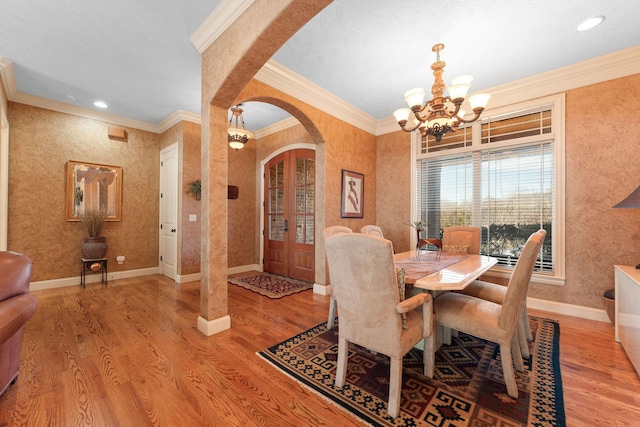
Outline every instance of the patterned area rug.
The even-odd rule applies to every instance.
[[[400,413],[395,421],[387,415],[389,372],[389,361],[387,357],[374,354],[350,343],[346,386],[341,389],[334,387],[337,360],[338,334],[336,328],[327,331],[324,323],[259,353],[265,359],[284,372],[349,412],[366,424],[376,426],[537,426],[566,426],[559,360],[559,326],[555,321],[532,317],[530,321],[535,340],[530,344],[532,358],[525,361],[525,371],[516,375],[520,395],[517,400],[507,395],[503,379],[499,351],[496,345],[462,333],[449,346],[443,345],[437,353],[434,380],[423,376],[422,351],[415,348],[404,357],[403,381]]]
[[[306,282],[268,273],[260,273],[255,275],[232,278],[228,278],[228,283],[234,284],[268,297],[271,298],[279,298],[309,289],[313,289],[313,284]]]

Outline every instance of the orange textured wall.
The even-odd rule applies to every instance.
[[[182,193],[181,217],[182,227],[179,248],[179,274],[183,275],[196,273],[200,272],[200,229],[202,217],[201,212],[202,201],[196,200],[194,196],[186,192],[189,184],[201,178],[201,161],[200,124],[182,121],[183,139],[181,154],[182,162],[180,168],[180,178]],[[189,221],[189,215],[197,215],[197,221]]]
[[[81,254],[80,250],[85,234],[80,222],[66,222],[66,161],[73,160],[121,166],[123,170],[122,222],[107,222],[103,230],[108,244],[109,271],[158,267],[158,226],[159,154],[158,135],[127,127],[128,143],[108,139],[108,123],[15,103],[9,103],[8,119],[10,125],[9,208],[8,249],[28,254],[34,262],[33,281],[79,276]],[[125,264],[119,265],[114,262],[117,255],[126,255]]]
[[[238,186],[238,199],[227,200],[228,216],[228,267],[251,265],[258,262],[255,243],[258,236],[256,224],[257,219],[256,204],[256,178],[257,174],[256,163],[256,146],[260,142],[252,139],[240,150],[235,150],[229,147],[228,158],[228,185]]]
[[[377,139],[376,183],[377,189],[377,224],[381,227],[386,238],[392,241],[395,252],[403,252],[410,249],[411,228],[405,223],[412,217],[410,209],[411,201],[411,166],[410,161],[411,135],[403,131],[380,135]]]
[[[603,308],[602,294],[606,290],[614,287],[614,264],[635,265],[640,262],[640,209],[612,209],[613,205],[622,200],[640,184],[640,163],[638,159],[639,149],[640,122],[637,118],[638,100],[640,96],[640,74],[567,91],[566,97],[566,284],[563,288],[535,284],[530,288],[529,296],[597,308]]]

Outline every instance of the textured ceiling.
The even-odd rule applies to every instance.
[[[432,82],[430,65],[436,59],[430,48],[439,41],[447,45],[441,56],[446,63],[445,80],[461,74],[472,74],[475,78],[470,91],[475,92],[640,44],[637,22],[640,17],[640,3],[636,0],[456,0],[449,3],[424,0],[335,0],[285,44],[274,56],[274,60],[320,86],[376,119],[386,118],[397,108],[404,106],[403,93],[417,85],[429,89]],[[92,102],[102,98],[109,106],[108,113],[153,124],[157,124],[177,110],[200,113],[200,55],[189,39],[221,2],[217,0],[155,0],[151,2],[124,0],[66,0],[0,0],[0,55],[12,61],[18,92],[96,110]],[[263,105],[244,105],[247,127],[255,130],[288,116],[282,110]],[[589,32],[577,32],[576,27],[582,20],[595,15],[606,15],[604,23]]]

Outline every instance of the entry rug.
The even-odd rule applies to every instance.
[[[516,375],[520,395],[517,400],[508,396],[503,378],[498,345],[461,333],[453,337],[451,346],[443,345],[437,353],[434,380],[423,376],[422,351],[415,348],[405,356],[403,362],[403,381],[400,413],[395,420],[387,415],[389,373],[389,361],[387,357],[372,352],[350,343],[347,382],[343,388],[336,388],[334,384],[337,361],[338,335],[336,328],[327,331],[324,323],[293,337],[258,354],[285,373],[339,406],[367,425],[378,426],[536,426],[566,426],[559,360],[559,324],[552,320],[530,317],[531,328],[535,339],[530,345],[532,358],[525,360],[525,371]]]
[[[231,278],[227,278],[229,283],[245,288],[271,298],[279,298],[309,289],[313,288],[313,284],[306,282],[285,277],[268,273],[261,273],[254,275]]]

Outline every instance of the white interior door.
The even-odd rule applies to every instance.
[[[178,208],[178,145],[175,143],[161,151],[160,160],[160,239],[159,247],[160,251],[160,273],[174,280],[176,279],[177,269],[177,242]]]

